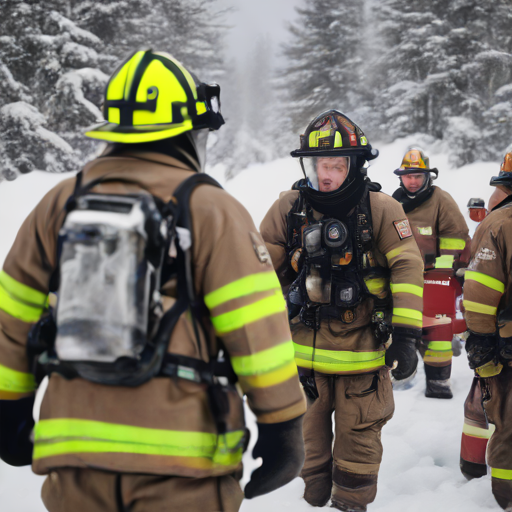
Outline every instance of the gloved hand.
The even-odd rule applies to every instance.
[[[9,465],[16,466],[21,466],[30,465],[32,461],[32,455],[33,445],[29,437],[34,424],[32,416],[32,411],[34,403],[34,397],[29,397],[16,400],[0,400],[0,458]]]
[[[469,365],[471,369],[475,370],[494,360],[497,354],[498,348],[498,341],[496,333],[488,334],[480,334],[469,330],[469,335],[466,341],[465,348],[466,348]]]
[[[413,375],[417,368],[418,360],[416,344],[421,338],[421,331],[399,327],[394,327],[392,337],[392,343],[386,351],[385,358],[386,365],[392,367],[395,360],[398,363],[396,368],[391,371],[393,377],[397,380],[403,380]]]
[[[251,478],[245,488],[245,498],[250,499],[271,492],[286,484],[299,475],[303,465],[305,457],[302,429],[303,414],[299,417],[285,422],[270,424],[264,424],[258,423],[258,439],[253,451],[253,458],[261,457],[263,461],[262,465],[252,473]]]

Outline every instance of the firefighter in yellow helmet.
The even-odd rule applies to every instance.
[[[491,466],[492,486],[493,493],[501,508],[508,510],[512,507],[512,465],[510,427],[512,419],[511,395],[512,383],[512,306],[511,301],[512,239],[510,235],[512,228],[512,151],[505,155],[499,175],[492,178],[490,184],[499,188],[507,197],[496,206],[477,227],[472,244],[470,264],[465,274],[464,297],[465,316],[469,332],[466,347],[470,367],[480,379],[485,411],[489,422],[495,426],[495,430],[489,440],[486,452],[487,465]]]
[[[308,409],[304,421],[306,459],[302,473],[305,484],[304,498],[310,505],[322,507],[331,499],[333,507],[345,511],[363,511],[376,497],[378,475],[382,454],[381,429],[392,416],[394,405],[389,370],[396,364],[392,372],[396,379],[407,378],[415,372],[417,363],[416,340],[421,337],[422,317],[422,260],[401,205],[385,194],[379,193],[380,187],[365,178],[365,163],[378,155],[358,126],[338,110],[329,110],[313,119],[300,139],[300,148],[291,153],[300,163],[305,176],[291,190],[283,192],[267,213],[260,228],[287,296],[290,321],[295,349],[295,358],[308,400]],[[385,351],[392,328],[394,341]],[[333,412],[335,436],[333,444]]]
[[[0,274],[0,458],[12,465],[32,464],[33,472],[48,476],[41,491],[44,504],[50,512],[180,510],[191,512],[238,511],[244,494],[239,485],[242,453],[248,443],[241,392],[245,393],[258,422],[259,435],[253,454],[264,461],[244,489],[247,499],[270,492],[297,476],[303,464],[302,417],[307,406],[299,383],[285,304],[268,252],[247,211],[210,177],[199,173],[204,166],[207,131],[218,129],[224,122],[220,111],[219,86],[200,83],[182,64],[167,53],[138,50],[121,65],[108,82],[103,109],[106,121],[86,132],[88,136],[109,142],[104,154],[86,165],[78,177],[62,181],[41,200],[22,226]],[[34,426],[31,415],[37,383],[48,377],[38,422]]]
[[[454,271],[463,266],[469,240],[468,235],[469,231],[463,216],[454,200],[449,194],[433,184],[438,175],[438,170],[430,167],[429,159],[421,149],[412,146],[404,155],[400,168],[393,172],[400,177],[400,186],[393,195],[403,206],[424,261],[425,271],[424,306],[424,318],[423,342],[419,347],[424,359],[426,382],[425,396],[433,398],[453,398],[450,383],[452,353],[452,338],[454,333],[466,331],[463,322],[456,322],[456,301],[461,292],[461,288],[454,275]]]

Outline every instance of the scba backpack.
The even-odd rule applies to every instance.
[[[179,185],[170,202],[166,203],[146,192],[130,195],[101,194],[90,192],[94,186],[116,179],[101,178],[82,186],[79,173],[74,193],[67,203],[65,220],[59,233],[58,248],[58,265],[51,279],[50,288],[58,297],[57,307],[42,318],[30,333],[28,346],[29,358],[37,381],[55,371],[68,379],[78,377],[103,385],[138,386],[157,376],[179,377],[213,385],[215,375],[225,376],[234,381],[234,375],[228,361],[208,361],[167,353],[171,334],[181,314],[190,309],[198,350],[201,355],[199,310],[205,306],[194,295],[191,255],[192,229],[189,201],[192,191],[201,184],[221,187],[214,179],[204,174],[194,174]],[[160,293],[161,287],[172,275],[177,277],[177,299],[171,309],[163,313]]]

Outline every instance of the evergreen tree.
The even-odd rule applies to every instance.
[[[506,85],[511,83],[512,63],[510,27],[512,19],[512,6],[509,0],[484,3],[473,0],[459,0],[455,2],[416,0],[384,0],[376,6],[375,13],[380,28],[379,35],[386,50],[376,67],[376,108],[379,102],[383,114],[380,135],[388,140],[411,133],[424,133],[447,141],[450,145],[453,164],[461,165],[482,158],[495,158],[505,145],[503,123],[510,128],[511,119],[504,115],[510,98]]]
[[[299,19],[289,27],[291,39],[284,47],[284,53],[288,59],[288,63],[283,72],[283,83],[285,107],[285,114],[289,113],[293,131],[297,133],[301,132],[309,121],[322,111],[332,108],[338,108],[351,116],[361,107],[365,89],[365,74],[367,70],[364,64],[365,42],[363,36],[364,3],[350,2],[346,0],[326,0],[320,4],[313,0],[305,0],[305,6],[297,9]]]
[[[43,3],[36,0],[7,0],[3,2],[0,23],[0,91],[0,177],[15,178],[18,174],[37,169],[59,172],[77,169],[97,151],[98,143],[85,138],[82,134],[86,127],[101,119],[100,105],[107,80],[117,65],[133,51],[146,47],[170,52],[205,81],[221,80],[223,64],[221,10],[216,8],[217,0],[115,0],[105,3],[88,0],[49,0]]]
[[[101,44],[100,40],[92,34],[80,29],[62,13],[68,11],[69,2],[56,0],[46,2],[10,0],[3,5],[3,16],[0,20],[0,71],[7,81],[9,92],[0,96],[0,156],[1,176],[12,180],[19,174],[38,169],[60,172],[74,169],[81,156],[81,148],[72,148],[59,131],[59,127],[72,116],[75,110],[82,114],[78,124],[86,125],[98,118],[100,112],[83,94],[86,87],[95,92],[104,86],[104,78],[96,68],[98,60],[97,50]],[[73,80],[69,74],[77,69],[82,69],[82,97],[75,91],[71,94],[65,94]],[[59,106],[54,96],[67,96],[67,102]],[[93,70],[92,77],[86,73],[87,69]],[[68,87],[64,83],[67,74]],[[54,108],[60,108],[61,116]]]

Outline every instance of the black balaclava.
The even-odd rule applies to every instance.
[[[404,185],[400,177],[400,187],[393,193],[392,197],[401,203],[404,209],[404,212],[407,213],[413,210],[422,204],[430,198],[434,192],[433,181],[429,172],[425,173],[426,177],[424,184],[416,193],[412,193],[407,190]],[[421,171],[415,171],[416,174]]]

